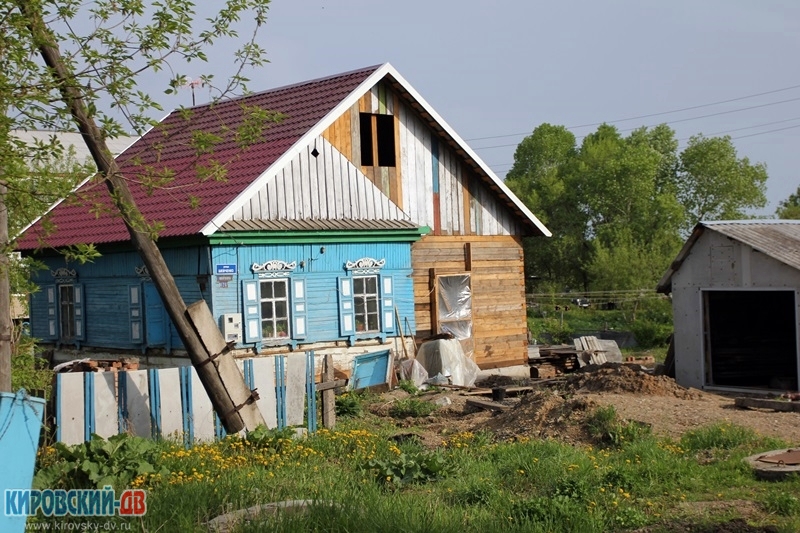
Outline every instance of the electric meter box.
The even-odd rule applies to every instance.
[[[239,344],[242,340],[242,317],[241,313],[222,314],[222,332],[226,342],[234,341]]]

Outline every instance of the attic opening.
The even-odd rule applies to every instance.
[[[703,305],[706,372],[705,380],[707,385],[767,389],[798,390],[797,324],[795,292],[782,290],[766,291],[741,290],[737,291],[703,291]]]
[[[361,166],[373,166],[392,167],[396,166],[395,128],[393,115],[360,113]]]

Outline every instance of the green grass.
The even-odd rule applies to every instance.
[[[299,441],[279,432],[264,432],[248,440],[235,437],[185,450],[181,445],[161,442],[154,472],[138,476],[128,485],[148,490],[148,512],[132,529],[144,531],[206,531],[205,522],[225,512],[262,503],[299,499],[316,502],[308,511],[282,514],[239,526],[235,531],[325,531],[342,532],[409,531],[478,532],[493,531],[608,532],[665,524],[675,520],[709,524],[736,516],[736,506],[720,515],[692,516],[687,508],[693,502],[754,501],[763,514],[748,519],[763,524],[775,524],[780,532],[800,531],[800,477],[776,483],[757,481],[741,459],[757,450],[787,445],[731,425],[717,425],[690,432],[678,441],[658,439],[648,432],[636,431],[600,447],[564,444],[553,440],[521,440],[514,442],[493,442],[489,434],[458,433],[449,435],[437,450],[425,450],[417,439],[394,442],[395,427],[369,425],[363,418],[344,420],[335,431],[324,430]],[[600,411],[593,416],[601,435],[624,427],[611,410]],[[40,468],[62,461],[53,449],[45,449],[40,458]],[[57,519],[36,518],[47,523]]]

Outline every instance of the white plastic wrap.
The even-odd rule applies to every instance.
[[[429,374],[416,358],[400,361],[401,379],[412,381],[417,388],[422,387],[425,382],[429,379]]]
[[[477,377],[479,369],[475,362],[465,355],[460,342],[456,339],[441,339],[426,342],[421,345],[417,355],[417,359],[431,377],[440,374],[448,378],[451,384],[462,386],[473,386]]]

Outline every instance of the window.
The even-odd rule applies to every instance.
[[[287,284],[287,279],[278,279],[276,280],[260,280],[261,337],[265,340],[290,337],[289,320],[289,302]]]
[[[378,306],[379,300],[377,276],[353,277],[354,314],[355,314],[356,333],[376,332],[380,331],[379,318],[379,310]]]
[[[375,166],[392,167],[396,166],[396,150],[394,116],[385,114],[376,114],[360,113],[361,166]]]
[[[250,343],[290,344],[296,346],[296,341],[307,337],[306,283],[303,277],[271,277],[242,281],[243,299],[244,341]]]
[[[75,343],[84,339],[84,323],[83,288],[82,284],[64,283],[65,284],[52,285],[44,287],[47,309],[47,327],[43,337],[49,340]]]
[[[437,312],[438,332],[447,332],[452,334],[461,341],[472,337],[472,300],[470,278],[470,274],[461,274],[459,275],[445,275],[437,276]]]
[[[60,338],[64,340],[70,340],[75,338],[75,312],[74,289],[72,285],[61,285],[59,288],[59,306],[60,328]]]
[[[339,320],[340,334],[352,342],[358,338],[372,338],[379,337],[383,340],[389,334],[395,333],[394,306],[394,279],[391,275],[375,274],[364,275],[366,272],[354,272],[350,275],[339,277]],[[365,270],[375,270],[369,268]]]

